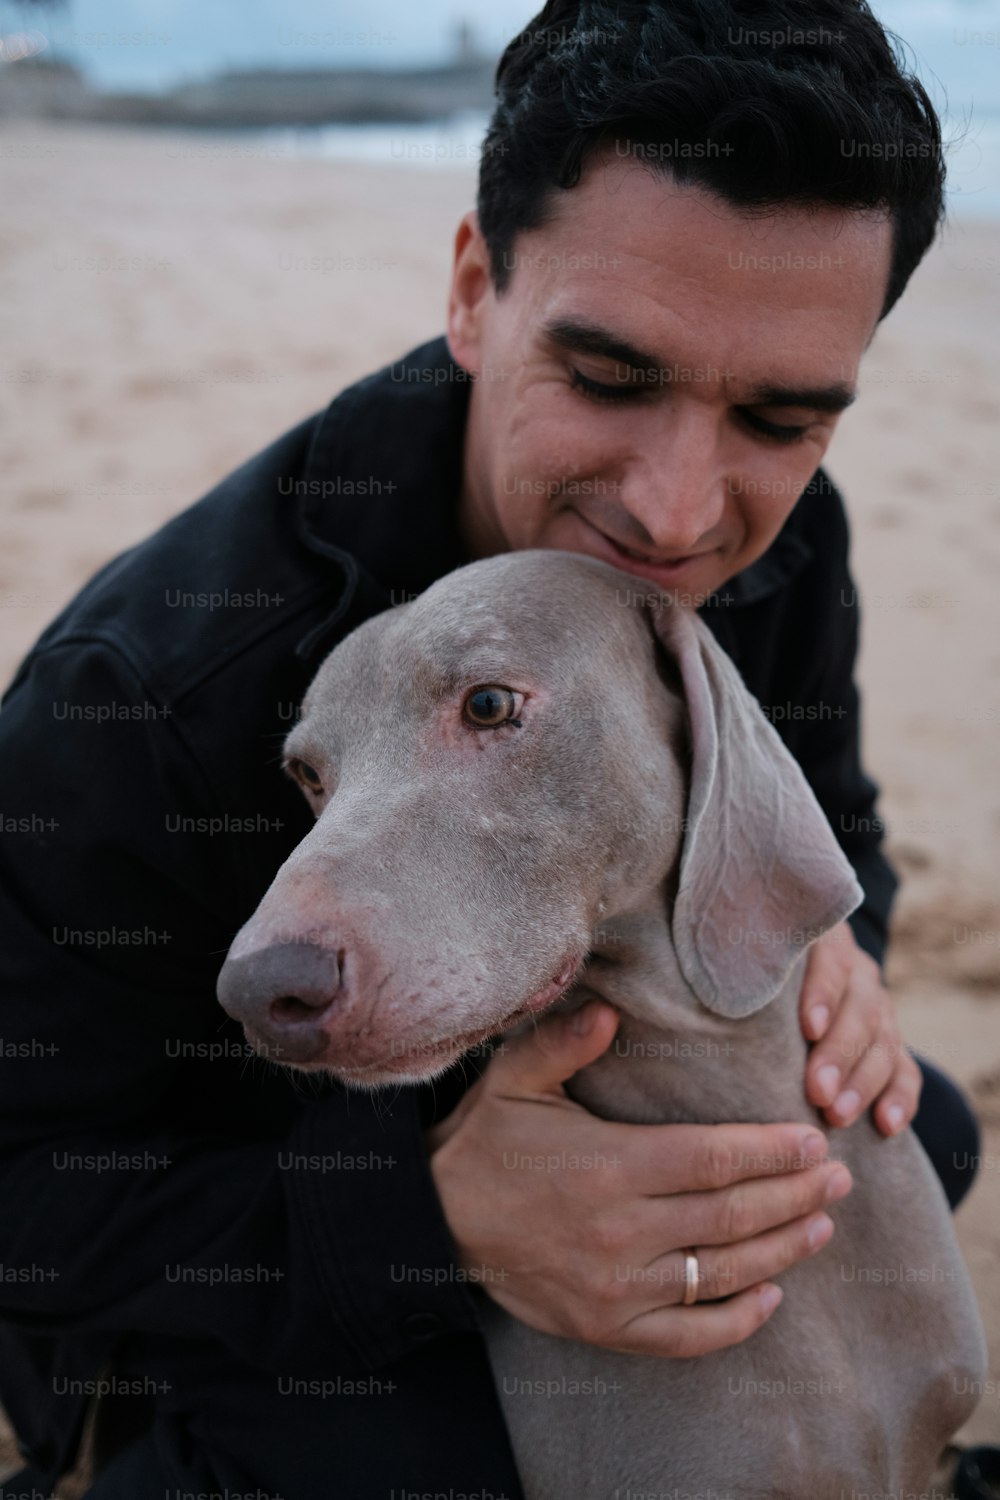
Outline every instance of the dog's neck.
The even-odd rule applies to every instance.
[[[798,1000],[804,968],[804,955],[793,966],[788,980],[775,1000],[748,1018],[731,1020],[715,1015],[699,1003],[680,970],[668,925],[669,892],[663,884],[638,908],[602,923],[585,970],[566,999],[565,1008],[574,1010],[590,996],[605,998],[622,1013],[619,1028],[608,1052],[573,1078],[566,1092],[597,1115],[635,1123],[773,1121],[800,1119],[817,1124],[818,1115],[806,1102],[803,1091],[807,1045],[799,1025]]]

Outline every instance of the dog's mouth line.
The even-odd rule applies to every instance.
[[[408,1063],[453,1053],[456,1058],[464,1052],[502,1033],[517,1022],[545,1010],[569,988],[579,968],[579,959],[568,959],[554,978],[506,1016],[484,1026],[423,1042],[404,1053],[390,1053],[388,1057],[374,1063],[353,1067],[327,1062],[322,1066],[333,1069],[338,1076],[356,1078],[387,1071],[403,1071]]]

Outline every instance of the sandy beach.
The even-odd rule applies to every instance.
[[[98,566],[200,496],[227,472],[365,373],[442,330],[453,229],[474,195],[474,167],[336,164],[251,148],[238,140],[77,127],[3,125],[0,129],[0,363],[2,510],[0,514],[0,678],[5,683],[38,632]],[[984,1124],[982,1171],[956,1222],[988,1327],[992,1380],[962,1439],[1000,1442],[1000,778],[996,767],[1000,720],[1000,349],[1000,223],[952,223],[878,334],[861,371],[861,399],[843,419],[826,464],[844,491],[854,530],[854,572],[862,604],[866,766],[881,785],[892,856],[903,877],[889,971],[908,1042],[970,1089]]]

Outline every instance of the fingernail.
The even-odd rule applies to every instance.
[[[850,1191],[852,1184],[849,1173],[842,1165],[838,1165],[832,1172],[827,1182],[823,1200],[828,1203],[841,1199]]]
[[[827,1006],[819,1006],[812,1010],[810,1017],[812,1028],[817,1038],[824,1033],[830,1018],[830,1014]]]
[[[818,1132],[812,1132],[803,1138],[801,1145],[801,1154],[804,1166],[812,1166],[823,1160],[827,1149],[827,1139]]]
[[[571,1031],[578,1036],[585,1036],[592,1030],[596,1017],[596,1011],[599,1003],[591,1001],[572,1015],[571,1024]]]
[[[835,1065],[827,1064],[819,1069],[816,1076],[816,1083],[823,1095],[832,1098],[839,1084],[840,1078],[840,1071]]]
[[[847,1090],[838,1096],[832,1107],[840,1116],[849,1116],[857,1110],[861,1103],[860,1096],[855,1090]]]
[[[827,1215],[820,1213],[810,1220],[807,1227],[807,1240],[811,1249],[817,1250],[831,1238],[834,1227],[833,1222]]]
[[[766,1313],[770,1313],[779,1305],[783,1298],[783,1294],[780,1288],[773,1286],[768,1286],[760,1295],[761,1305]]]
[[[904,1119],[904,1112],[902,1107],[897,1104],[888,1107],[886,1114],[887,1123],[893,1132],[898,1131],[902,1126]]]

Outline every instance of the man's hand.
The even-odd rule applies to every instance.
[[[873,1120],[885,1136],[897,1134],[916,1114],[922,1082],[921,1071],[903,1044],[892,998],[882,983],[878,964],[858,946],[848,922],[841,922],[818,940],[809,954],[800,1001],[800,1020],[804,1036],[813,1043],[806,1071],[806,1095],[831,1126],[850,1125],[874,1102]]]
[[[621,1351],[680,1357],[698,1356],[743,1341],[764,1323],[781,1299],[771,1278],[820,1249],[834,1230],[822,1207],[851,1190],[846,1166],[825,1161],[826,1140],[808,1124],[633,1126],[601,1120],[568,1098],[561,1084],[607,1049],[616,1031],[618,1014],[605,1002],[593,1001],[574,1017],[549,1016],[535,1030],[507,1042],[450,1116],[426,1133],[431,1169],[462,1268],[505,1310],[536,1329]],[[683,1307],[685,1249],[695,1248],[701,1269],[697,1305]]]

